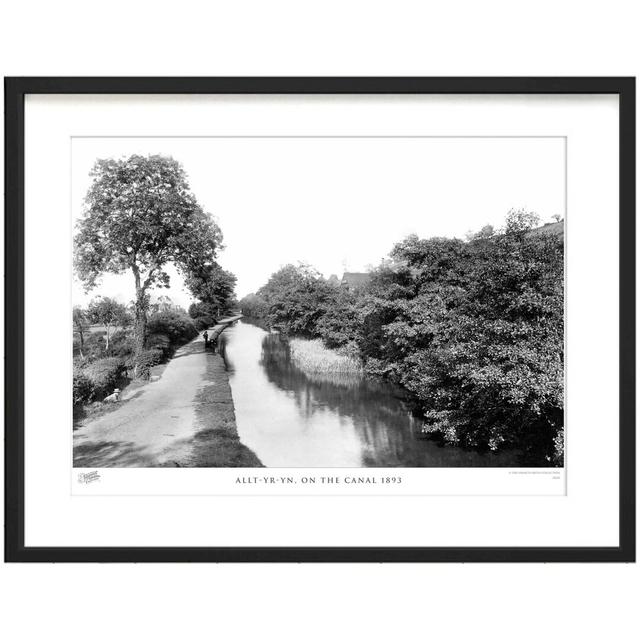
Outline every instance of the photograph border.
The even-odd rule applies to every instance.
[[[635,172],[635,78],[629,77],[385,77],[219,77],[19,77],[5,79],[5,561],[12,562],[635,562]],[[619,427],[619,545],[609,547],[25,547],[24,461],[24,279],[25,271],[24,200],[25,98],[27,94],[533,94],[618,94],[619,102],[620,341],[619,346],[620,411]]]

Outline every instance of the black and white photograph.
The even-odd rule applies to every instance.
[[[71,192],[73,255],[71,327],[73,342],[73,462],[74,468],[164,467],[206,467],[281,468],[564,467],[566,140],[563,136],[205,136],[197,137],[74,137],[71,142]]]

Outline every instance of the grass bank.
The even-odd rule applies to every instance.
[[[186,466],[201,467],[260,467],[264,466],[252,450],[241,443],[238,433],[235,414],[235,409],[228,374],[222,356],[218,353],[207,353],[206,383],[198,392],[196,399],[196,418],[199,428],[193,439],[191,454]]]

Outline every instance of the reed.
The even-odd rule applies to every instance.
[[[292,362],[303,371],[308,373],[350,375],[358,374],[362,376],[363,368],[359,360],[351,356],[345,355],[325,347],[320,339],[312,340],[307,340],[299,338],[292,338],[289,342]]]

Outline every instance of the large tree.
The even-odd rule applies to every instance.
[[[96,162],[91,174],[93,181],[86,197],[84,214],[78,223],[74,249],[74,262],[76,271],[86,290],[93,289],[103,274],[131,272],[135,285],[135,299],[134,306],[136,355],[144,349],[149,292],[153,287],[169,287],[169,276],[165,267],[172,262],[186,277],[213,263],[222,242],[221,231],[210,215],[203,210],[191,192],[182,166],[172,158],[158,155],[148,156],[134,155],[126,159],[103,159]]]

